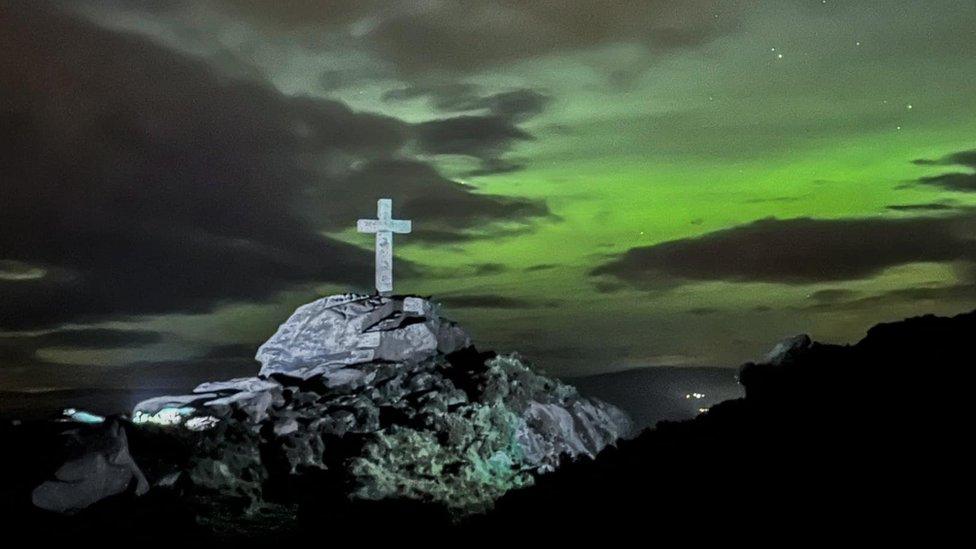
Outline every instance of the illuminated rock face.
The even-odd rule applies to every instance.
[[[477,353],[463,329],[438,315],[435,305],[421,298],[348,295],[330,296],[300,307],[256,353],[263,366],[257,377],[200,384],[191,395],[153,398],[137,405],[132,414],[146,424],[164,424],[160,432],[192,440],[191,447],[198,449],[183,471],[158,463],[154,468],[170,483],[177,472],[193,487],[245,501],[248,509],[262,508],[266,484],[302,484],[281,480],[317,470],[341,477],[349,497],[367,499],[406,498],[435,502],[462,514],[486,510],[505,491],[532,483],[535,475],[556,469],[564,459],[593,456],[631,430],[631,422],[618,408],[583,397],[572,387],[539,374],[517,357]]]
[[[418,362],[439,354],[447,354],[471,345],[470,339],[456,324],[441,318],[429,301],[417,297],[396,298],[350,294],[326,297],[300,307],[257,352],[256,358],[262,365],[260,376],[266,377],[276,374],[305,379],[321,376],[327,380],[335,377],[341,384],[357,376],[346,367],[375,361]]]

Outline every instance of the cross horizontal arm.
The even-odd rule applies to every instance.
[[[397,233],[410,233],[412,228],[412,222],[409,220],[391,220],[391,227],[392,232]]]
[[[388,220],[362,219],[357,221],[357,231],[363,233],[367,233],[388,232],[405,234],[411,232],[412,224],[410,220]]]
[[[357,231],[361,233],[375,233],[385,229],[380,229],[380,221],[373,219],[361,219],[357,221]]]

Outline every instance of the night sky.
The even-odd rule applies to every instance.
[[[414,233],[396,236],[397,292],[431,295],[472,333],[479,347],[517,352],[558,376],[658,365],[735,365],[758,356],[782,337],[805,331],[822,341],[855,341],[874,323],[924,313],[956,313],[976,307],[976,2],[972,0],[921,0],[369,1],[0,1],[0,389],[186,386],[202,380],[254,374],[253,352],[298,305],[326,294],[372,289],[372,236],[355,233],[356,218],[374,217],[377,197],[394,198],[394,217],[413,220]]]

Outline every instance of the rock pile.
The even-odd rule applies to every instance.
[[[572,387],[539,374],[515,356],[476,352],[467,334],[455,323],[441,317],[433,303],[417,297],[385,297],[347,294],[327,297],[300,307],[256,353],[262,365],[257,377],[205,383],[188,395],[158,397],[137,404],[132,413],[133,428],[146,437],[169,440],[164,446],[180,448],[180,460],[149,453],[134,455],[154,487],[168,487],[205,501],[234,501],[243,514],[295,502],[287,487],[306,475],[329,474],[349,499],[405,498],[439,504],[459,514],[483,511],[508,490],[530,484],[536,474],[552,471],[564,460],[593,456],[629,432],[632,425],[623,412],[608,404],[583,397]]]

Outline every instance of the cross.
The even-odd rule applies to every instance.
[[[392,272],[393,268],[393,233],[411,233],[412,224],[410,220],[400,220],[392,219],[392,199],[382,198],[377,201],[377,219],[361,219],[357,221],[357,231],[363,233],[375,233],[375,249],[376,265],[375,282],[376,288],[380,295],[391,295],[393,288]]]

